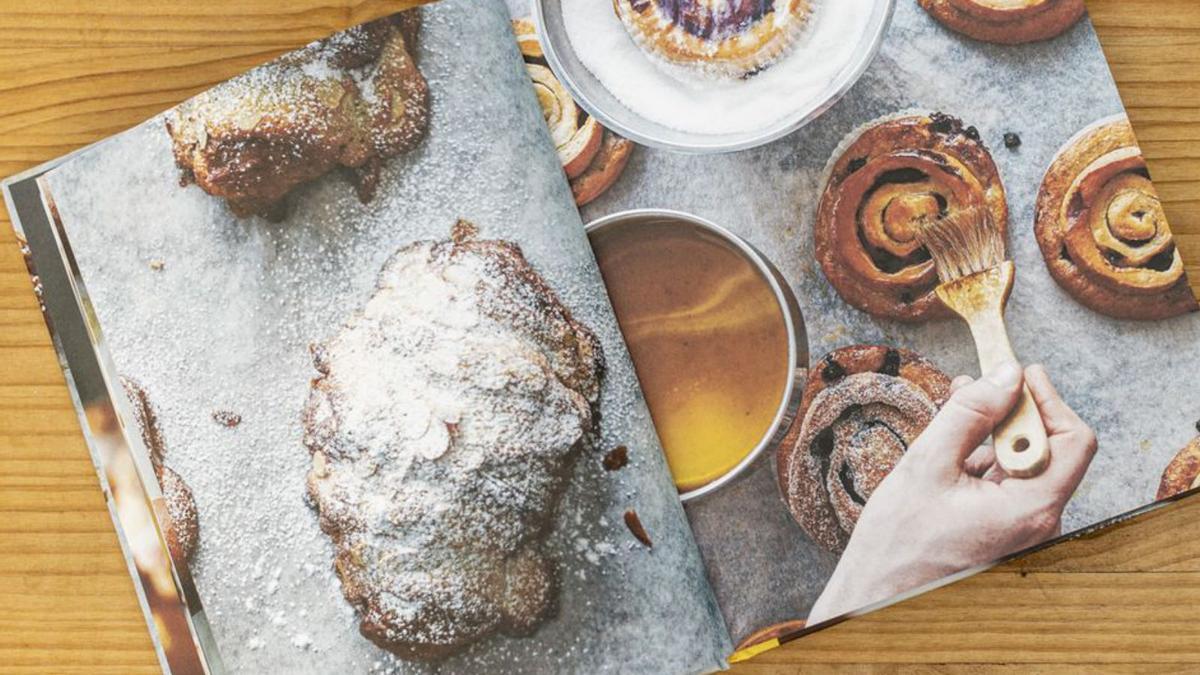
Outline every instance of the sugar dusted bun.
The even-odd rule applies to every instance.
[[[811,368],[797,415],[797,420],[777,450],[777,472],[783,499],[797,522],[817,544],[835,553],[843,550],[867,500],[929,423],[949,395],[950,379],[932,363],[912,351],[884,346],[858,345],[833,351]]]

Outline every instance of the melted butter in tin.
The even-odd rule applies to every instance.
[[[788,335],[782,310],[770,285],[754,264],[726,241],[686,221],[665,221],[613,224],[593,234],[591,241],[677,487],[682,491],[696,490],[726,474],[747,456],[769,432],[788,381]]]

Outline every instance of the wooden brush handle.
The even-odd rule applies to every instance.
[[[1050,453],[1047,435],[1039,411],[1028,386],[1023,385],[1019,402],[1010,415],[996,427],[993,433],[997,463],[1011,476],[1022,478],[1031,478],[1041,474],[1049,463]],[[1002,306],[978,312],[967,318],[976,344],[982,373],[987,374],[1008,361],[1017,361],[1006,330]]]

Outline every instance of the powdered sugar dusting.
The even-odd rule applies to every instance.
[[[496,629],[520,636],[538,628],[556,602],[555,563],[546,556],[541,545],[572,464],[592,434],[603,358],[592,334],[572,320],[514,246],[505,242],[458,240],[415,244],[401,250],[385,265],[374,295],[333,339],[315,350],[318,371],[305,414],[306,443],[314,454],[308,489],[321,512],[321,524],[338,546],[337,566],[346,597],[362,611],[363,631],[378,644],[403,655],[430,659],[452,653]]]
[[[425,7],[418,60],[430,89],[430,131],[424,142],[384,166],[376,199],[363,205],[343,178],[333,173],[296,189],[285,223],[235,218],[224,203],[195,188],[181,188],[161,117],[77,157],[48,176],[113,359],[121,372],[136,377],[151,391],[171,447],[171,465],[193,489],[203,529],[192,572],[225,666],[234,672],[424,672],[429,667],[387,653],[359,634],[359,617],[333,567],[337,551],[305,497],[311,458],[304,445],[301,416],[315,373],[309,345],[329,341],[369,299],[388,258],[412,242],[442,240],[459,217],[478,224],[481,239],[518,241],[527,260],[579,322],[591,328],[603,346],[609,367],[598,398],[602,419],[596,453],[579,452],[542,547],[559,571],[558,610],[527,638],[492,635],[440,664],[445,672],[595,672],[618,663],[634,671],[711,670],[729,647],[588,245],[502,8],[475,0],[445,0]],[[633,540],[619,519],[627,508],[636,508],[656,544],[651,552]],[[631,462],[619,472],[604,472],[599,456],[616,445],[627,445]],[[213,410],[235,410],[243,421],[233,429],[214,423]],[[304,649],[291,642],[300,633],[312,640]]]

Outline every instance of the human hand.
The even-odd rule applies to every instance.
[[[836,570],[808,617],[810,626],[966,569],[994,561],[1059,535],[1063,509],[1085,474],[1098,446],[1093,432],[1059,396],[1043,367],[1034,365],[1024,371],[1013,361],[975,381],[965,377],[955,380],[950,399],[871,496],[863,510]],[[996,463],[992,446],[981,445],[1017,403],[1023,382],[1029,386],[1049,436],[1051,459],[1046,471],[1030,479],[1009,478]]]

